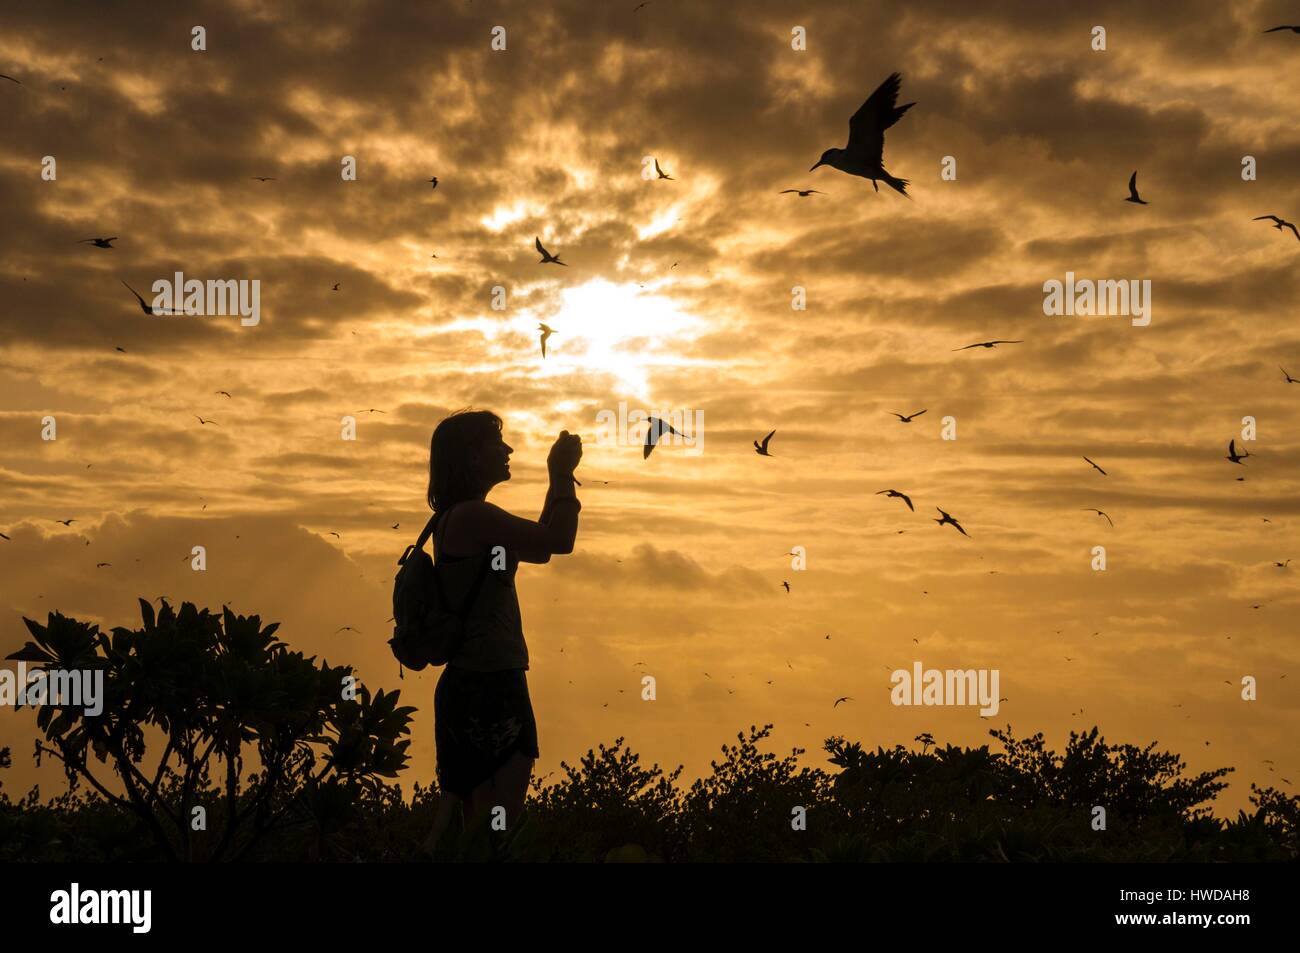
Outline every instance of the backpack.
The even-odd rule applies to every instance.
[[[454,609],[446,593],[442,576],[435,561],[423,549],[424,543],[434,531],[439,514],[435,514],[428,522],[413,545],[408,546],[398,561],[399,569],[395,577],[393,599],[394,635],[387,641],[399,665],[399,678],[404,678],[402,668],[420,671],[429,665],[442,666],[456,655],[464,638],[467,619],[477,599],[487,573],[489,562],[486,558],[461,608]]]

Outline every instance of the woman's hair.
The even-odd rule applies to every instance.
[[[474,461],[474,452],[501,433],[503,423],[500,417],[488,411],[463,410],[446,417],[436,427],[431,436],[427,501],[434,512],[444,511],[453,504],[474,498],[484,491],[483,479]]]

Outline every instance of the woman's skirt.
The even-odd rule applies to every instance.
[[[476,672],[447,665],[440,677],[435,690],[434,709],[435,717],[436,766],[439,788],[465,798],[482,783],[491,779],[518,751],[533,759],[539,758],[537,728],[523,668],[490,672]]]

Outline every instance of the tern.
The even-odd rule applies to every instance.
[[[1300,35],[1300,26],[1290,25],[1282,25],[1263,31],[1264,34],[1281,31],[1291,31]]]
[[[541,332],[540,339],[541,349],[543,358],[546,358],[546,341],[554,332],[549,326],[544,323],[539,323],[538,328]]]
[[[946,523],[952,525],[965,536],[970,536],[959,523],[959,522],[952,517],[940,508],[936,507],[936,510],[941,513],[942,519],[933,520],[941,526]]]
[[[789,594],[790,591],[790,584],[786,581],[782,581],[782,585]]]
[[[1289,374],[1285,369],[1280,367],[1283,372],[1285,377],[1286,383],[1300,383],[1300,380],[1293,378]]]
[[[92,243],[95,247],[109,249],[113,248],[110,242],[117,240],[117,236],[105,238],[90,238],[81,240],[77,243]]]
[[[148,315],[175,314],[183,314],[184,312],[171,311],[163,309],[156,309],[145,303],[144,299],[132,288],[123,280],[122,282],[131,292],[137,299],[144,313]]]
[[[822,165],[828,165],[841,171],[873,180],[873,189],[879,192],[878,181],[884,181],[905,197],[908,180],[893,177],[883,167],[884,132],[897,122],[915,103],[909,103],[901,107],[896,105],[901,83],[901,74],[893,73],[870,95],[849,121],[849,138],[845,148],[828,148],[810,171]]]
[[[1280,231],[1284,228],[1290,228],[1300,241],[1300,233],[1294,224],[1275,215],[1265,215],[1251,219],[1255,221],[1266,220],[1270,220],[1275,223],[1272,227]]]
[[[995,340],[986,342],[980,342],[952,350],[957,351],[980,347],[991,349],[1001,344],[1005,344],[1024,343],[1023,340]]]
[[[804,190],[800,189],[788,189],[782,190],[779,194],[795,193],[800,197],[808,197],[813,194],[826,194],[826,193],[813,189],[808,189]]]
[[[217,425],[214,420],[209,420],[205,419],[200,416],[196,415],[196,419],[198,419],[202,426],[210,423],[214,425]]]
[[[910,510],[914,511],[914,507],[910,498],[905,494],[899,491],[892,489],[877,491],[876,495],[886,495],[891,498],[899,498],[903,500]]]
[[[666,432],[681,436],[680,432],[676,431],[670,424],[656,417],[648,417],[649,428],[643,448],[643,459],[647,459],[657,444],[661,436]]]
[[[535,240],[536,250],[543,256],[539,264],[552,263],[567,266],[567,263],[562,262],[558,256],[552,255],[546,250],[540,241],[539,236]]]
[[[843,696],[836,699],[833,705],[833,708],[839,706],[837,705],[843,702],[847,702],[853,700],[850,696]]]
[[[771,456],[768,450],[768,445],[775,433],[775,429],[764,438],[762,442],[754,441],[754,448],[759,455],[767,456]]]
[[[23,84],[18,80],[5,74],[0,74],[0,79],[8,80],[16,84],[21,86]]]
[[[431,190],[436,189],[438,185],[438,178],[435,176],[428,180],[431,184]]]
[[[655,168],[659,179],[674,180],[674,178],[663,171],[657,158],[655,158]]]
[[[896,412],[889,412],[893,415],[899,418],[901,423],[909,423],[916,417],[927,412],[924,408],[922,411],[915,412],[909,415],[905,416]]]
[[[1236,464],[1245,465],[1241,462],[1251,454],[1244,451],[1239,455],[1235,449],[1235,440],[1230,440],[1229,453],[1225,458]]]
[[[1085,456],[1081,459],[1083,459],[1104,476],[1107,475],[1106,471]]]
[[[1129,191],[1129,196],[1124,200],[1132,203],[1145,205],[1149,203],[1140,198],[1136,184],[1137,171],[1135,170],[1130,178],[1128,187]]]
[[[260,182],[275,181],[275,177],[259,176],[251,176],[250,179],[260,181]]]
[[[1093,512],[1107,519],[1108,523],[1113,527],[1113,522],[1109,516],[1105,512],[1095,508],[1083,508],[1083,511]]]

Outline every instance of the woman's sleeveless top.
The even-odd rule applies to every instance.
[[[472,671],[491,672],[512,669],[527,669],[529,660],[515,584],[518,562],[507,557],[506,569],[492,569],[493,556],[490,548],[478,556],[442,556],[441,534],[450,509],[439,516],[434,536],[434,554],[448,597],[456,607],[462,606],[484,564],[488,564],[477,598],[466,619],[465,636],[459,651],[448,663],[452,666]]]

